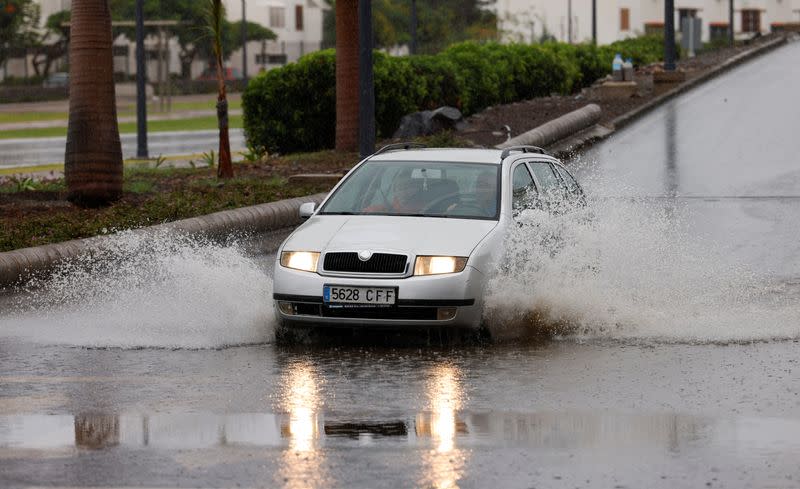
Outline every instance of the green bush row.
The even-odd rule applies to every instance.
[[[618,52],[638,65],[651,63],[662,59],[663,41],[657,37],[640,37],[598,47],[587,44],[548,43],[532,45],[464,42],[452,46],[440,54],[399,57],[390,56],[382,52],[374,52],[374,69],[377,129],[379,137],[390,137],[405,114],[446,105],[457,107],[467,116],[489,106],[555,94],[568,94],[588,85],[610,72],[613,56]],[[333,49],[313,53],[281,68],[268,71],[251,80],[243,95],[244,126],[248,144],[252,150],[284,153],[314,150],[333,147],[335,138],[335,53]]]

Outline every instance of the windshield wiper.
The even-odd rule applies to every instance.
[[[361,215],[361,213],[353,212],[321,212],[318,214],[325,215]]]
[[[411,217],[423,217],[442,218],[447,218],[451,217],[451,216],[444,214],[432,214],[420,213],[417,213],[413,214],[399,214],[399,215]]]

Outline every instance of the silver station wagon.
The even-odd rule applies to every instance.
[[[537,147],[514,147],[503,150],[477,149],[428,149],[409,144],[390,145],[361,161],[343,178],[320,205],[304,204],[299,211],[307,220],[288,237],[279,249],[274,270],[273,292],[280,332],[299,327],[340,327],[411,328],[452,327],[477,331],[481,328],[485,286],[499,264],[506,231],[515,224],[515,215],[525,208],[545,205],[553,199],[581,204],[586,202],[581,187],[560,162]]]

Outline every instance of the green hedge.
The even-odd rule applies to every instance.
[[[395,57],[375,51],[374,68],[377,131],[380,137],[390,137],[405,114],[446,105],[458,107],[466,116],[490,106],[554,94],[569,94],[610,73],[613,56],[618,52],[638,65],[660,61],[663,51],[663,40],[658,37],[640,37],[598,47],[587,44],[572,45],[556,42],[533,45],[464,42],[454,45],[438,55]],[[335,138],[335,51],[327,50],[310,54],[291,64],[265,72],[250,81],[243,95],[244,126],[248,144],[253,150],[285,153],[314,150],[333,147]]]

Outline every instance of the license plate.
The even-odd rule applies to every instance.
[[[397,296],[397,288],[393,287],[362,287],[330,285],[323,286],[323,300],[326,305],[350,305],[373,306],[390,306],[395,304]]]

